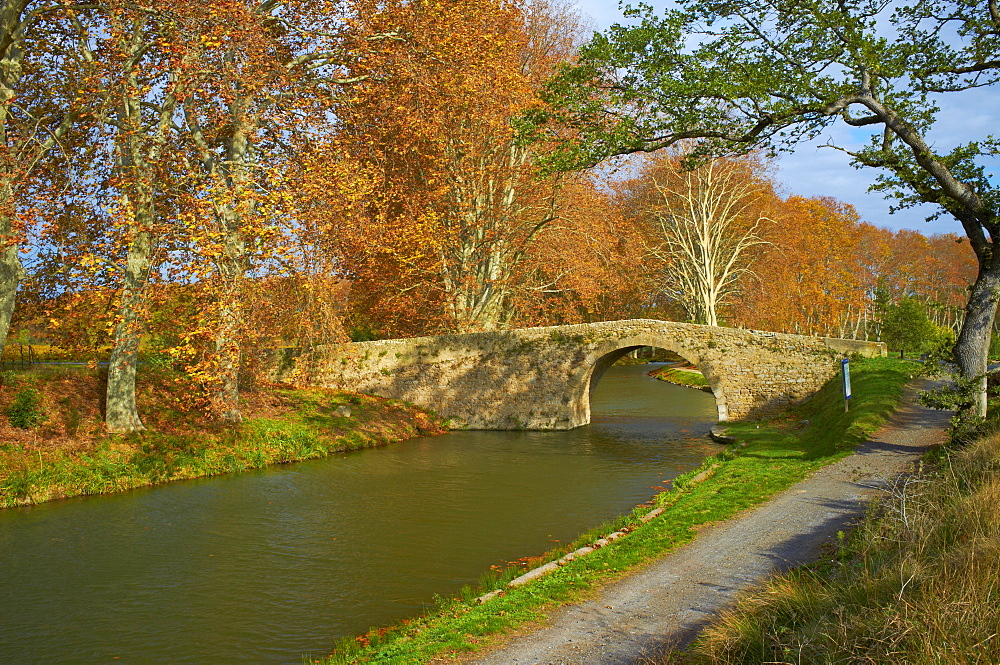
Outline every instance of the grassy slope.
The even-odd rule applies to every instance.
[[[673,661],[724,664],[774,662],[841,663],[1000,663],[1000,519],[1000,433],[994,433],[962,449],[938,451],[939,463],[898,485],[893,493],[872,511],[832,558],[771,580],[765,587],[743,596],[735,609],[707,631],[687,655]]]
[[[662,367],[650,372],[649,375],[663,381],[679,385],[691,387],[696,387],[705,390],[709,389],[707,379],[699,372],[673,368],[669,367]]]
[[[873,432],[892,412],[915,365],[890,359],[871,359],[857,362],[852,370],[854,397],[850,414],[844,414],[838,379],[832,381],[808,403],[777,419],[763,423],[733,423],[729,429],[744,443],[708,459],[702,467],[674,481],[674,489],[655,498],[656,503],[668,507],[663,516],[641,526],[636,517],[649,509],[644,507],[614,523],[586,534],[571,545],[531,562],[536,564],[553,559],[622,526],[635,529],[628,535],[530,584],[512,589],[480,606],[470,600],[481,592],[497,588],[524,570],[514,569],[486,580],[480,590],[467,590],[463,598],[443,600],[439,610],[389,629],[377,630],[353,640],[345,640],[327,663],[365,662],[392,663],[426,662],[441,655],[478,649],[497,641],[496,635],[541,618],[551,607],[578,598],[626,570],[670,551],[693,539],[697,525],[726,519],[784,489],[817,468],[840,457]],[[697,476],[707,477],[700,482],[692,482]]]
[[[325,456],[335,452],[375,446],[424,434],[443,433],[432,415],[410,405],[371,396],[318,389],[300,390],[276,387],[246,394],[245,421],[238,426],[225,426],[206,418],[188,404],[189,392],[169,374],[152,371],[140,379],[140,402],[148,431],[127,436],[106,434],[101,420],[100,401],[103,386],[97,372],[81,368],[46,368],[0,374],[0,413],[5,415],[18,394],[26,389],[38,391],[45,420],[37,427],[19,430],[0,414],[0,508],[73,496],[114,492],[168,481],[239,471],[273,464]],[[350,417],[336,415],[335,409],[342,404],[351,408]]]

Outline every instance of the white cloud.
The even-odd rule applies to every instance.
[[[592,19],[595,25],[597,30],[603,30],[615,23],[624,23],[625,21],[620,9],[620,5],[613,0],[609,1],[593,0],[577,0],[575,4],[584,15]],[[663,2],[655,2],[653,3],[658,9],[666,6]]]

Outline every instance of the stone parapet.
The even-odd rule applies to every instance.
[[[299,382],[405,400],[433,410],[452,421],[452,427],[476,429],[570,429],[590,422],[590,391],[607,368],[630,351],[643,346],[659,347],[675,352],[695,365],[706,377],[716,399],[720,420],[756,417],[805,400],[835,373],[844,354],[885,355],[885,344],[783,334],[652,320],[619,321],[343,344],[320,349],[309,363],[291,361],[279,374]]]

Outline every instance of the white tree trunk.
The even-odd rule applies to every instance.
[[[714,161],[695,170],[678,173],[671,181],[653,179],[659,200],[647,211],[654,220],[659,244],[651,250],[663,264],[663,291],[683,305],[695,322],[714,326],[719,325],[719,309],[730,300],[738,287],[740,280],[751,273],[747,253],[751,247],[766,243],[758,233],[761,224],[769,220],[761,216],[750,222],[746,218],[747,210],[757,198],[753,184]]]

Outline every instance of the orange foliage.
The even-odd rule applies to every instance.
[[[529,252],[523,268],[522,287],[515,301],[516,325],[547,325],[632,318],[669,316],[671,312],[656,308],[653,296],[655,285],[644,264],[644,238],[634,220],[626,216],[606,189],[587,176],[579,176],[568,180],[562,188],[555,213],[556,218],[539,236]]]
[[[403,334],[496,328],[510,321],[522,263],[531,245],[552,220],[559,189],[557,179],[541,177],[532,162],[534,150],[518,143],[512,118],[539,103],[534,93],[542,77],[561,55],[552,25],[539,27],[532,20],[551,21],[551,17],[506,0],[400,2],[379,3],[378,10],[359,18],[369,50],[359,60],[354,75],[368,77],[347,95],[337,113],[344,126],[341,157],[356,163],[371,194],[363,208],[344,216],[332,230],[346,270],[353,283],[354,307],[385,334]]]
[[[881,302],[894,301],[905,296],[917,297],[928,306],[930,315],[939,326],[958,327],[967,287],[975,277],[975,259],[968,247],[950,235],[926,237],[910,230],[894,232],[861,222],[852,206],[829,198],[805,198],[793,196],[786,201],[769,237],[772,244],[764,250],[755,267],[756,278],[745,283],[743,296],[732,317],[735,324],[758,329],[853,338],[877,337]]]

